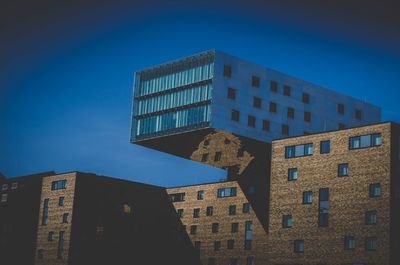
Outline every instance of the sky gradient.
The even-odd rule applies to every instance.
[[[396,15],[400,5],[390,1],[353,1],[351,6],[345,1],[325,1],[323,6],[318,1],[244,1],[159,1],[112,1],[81,2],[75,1],[16,1],[0,8],[0,31],[2,38],[0,50],[0,172],[9,177],[50,170],[61,172],[78,170],[165,186],[183,185],[203,181],[214,181],[224,177],[223,171],[138,146],[129,143],[131,101],[134,71],[213,48],[369,102],[382,107],[382,119],[400,122],[400,18]]]

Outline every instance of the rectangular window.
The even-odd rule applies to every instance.
[[[179,218],[183,218],[184,213],[184,209],[178,209],[177,212],[177,214]]]
[[[228,240],[227,241],[227,248],[230,249],[234,249],[234,242],[236,242],[232,239]]]
[[[236,98],[236,89],[229,87],[228,89],[227,98],[230,99],[235,100]]]
[[[185,201],[185,193],[174,193],[176,194],[171,194],[169,195],[171,203],[172,202],[178,202]]]
[[[323,188],[319,189],[319,210],[318,223],[319,227],[326,227],[328,226],[329,216],[329,211],[330,207],[329,202],[329,188]]]
[[[287,117],[290,118],[294,118],[295,112],[294,108],[288,107],[287,112]]]
[[[212,223],[212,233],[217,233],[219,230],[219,223]]]
[[[219,241],[214,241],[214,251],[219,251],[221,248],[221,242]]]
[[[200,216],[200,208],[195,208],[193,211],[193,218],[199,218]]]
[[[307,122],[311,122],[311,112],[307,111],[305,111],[304,114],[304,121]]]
[[[68,213],[64,213],[63,216],[62,224],[63,223],[68,223],[69,214]]]
[[[206,216],[212,216],[213,214],[213,206],[208,206],[206,209]]]
[[[216,152],[214,157],[214,161],[220,161],[221,160],[222,152],[218,151],[219,152]]]
[[[345,110],[344,105],[340,103],[338,105],[338,113],[340,114],[344,114]]]
[[[375,210],[371,211],[367,211],[365,215],[365,222],[368,226],[369,225],[377,224],[377,211]]]
[[[349,149],[356,149],[372,147],[381,145],[381,134],[379,133],[374,133],[376,134],[371,134],[367,135],[350,137],[349,140]]]
[[[292,217],[292,215],[283,215],[282,220],[282,227],[285,228],[292,228],[293,224]]]
[[[230,205],[229,208],[229,215],[236,215],[236,205]]]
[[[297,253],[304,253],[304,240],[294,240],[294,252]]]
[[[65,198],[66,197],[62,196],[60,197],[59,198],[58,205],[60,206],[64,206]]]
[[[282,134],[285,135],[289,135],[289,126],[285,124],[283,124],[282,127]]]
[[[66,189],[67,187],[67,180],[64,179],[64,180],[53,181],[51,187],[52,190]]]
[[[250,203],[243,203],[242,212],[245,213],[249,213],[250,209],[251,208]]]
[[[288,171],[288,180],[290,181],[297,180],[298,175],[298,171],[297,168],[289,168]]]
[[[232,73],[232,71],[231,66],[227,65],[224,65],[223,68],[223,75],[227,77],[231,77]]]
[[[270,102],[269,107],[269,112],[274,113],[278,112],[277,111],[277,104],[274,102]]]
[[[284,85],[284,93],[282,93],[286,96],[291,96],[291,87],[287,85]]]
[[[203,200],[204,198],[204,192],[205,191],[201,190],[197,192],[197,200]]]
[[[194,247],[198,252],[200,250],[201,246],[201,241],[195,241],[194,243]]]
[[[325,141],[321,141],[320,144],[320,154],[323,154],[330,153],[330,140],[323,140]]]
[[[11,184],[11,189],[14,190],[18,188],[18,182],[15,182]]]
[[[191,225],[190,230],[190,234],[193,235],[197,234],[197,225]]]
[[[252,256],[248,256],[246,259],[246,265],[255,265],[254,261],[254,257]]]
[[[278,92],[278,83],[275,81],[270,81],[270,91],[273,92]]]
[[[217,197],[219,198],[228,197],[232,197],[236,196],[237,191],[236,187],[232,187],[228,188],[219,188],[217,191]]]
[[[270,122],[267,120],[263,120],[262,127],[263,131],[270,131]]]
[[[344,249],[347,250],[354,250],[356,247],[356,240],[354,236],[345,236],[344,241]]]
[[[289,146],[285,147],[285,158],[293,158],[297,157],[308,156],[313,154],[313,144],[311,143],[307,144],[293,146]]]
[[[303,204],[312,204],[313,198],[313,192],[311,191],[305,191],[307,192],[303,192]]]
[[[381,195],[381,184],[379,183],[372,183],[374,184],[370,184],[369,189],[369,196],[372,198],[376,197],[380,197]]]
[[[201,162],[206,162],[208,159],[208,155],[210,154],[206,153],[202,155]]]
[[[234,121],[235,121],[239,122],[240,118],[240,112],[236,110],[232,110],[231,113],[231,120]]]
[[[260,78],[257,76],[252,76],[252,85],[253,87],[257,87],[258,88],[260,84]]]
[[[348,163],[343,163],[338,165],[338,175],[339,177],[348,176],[349,172],[349,167]]]
[[[42,225],[46,225],[48,224],[48,220],[49,204],[49,200],[48,198],[44,200],[43,207],[42,224]]]
[[[2,191],[4,191],[8,190],[8,184],[3,184],[2,187]]]
[[[367,237],[365,243],[365,247],[366,251],[373,251],[377,249],[377,238],[375,237]]]
[[[245,224],[245,242],[244,249],[246,250],[250,250],[251,248],[253,236],[253,225],[252,221],[246,221]]]
[[[256,120],[255,116],[253,116],[249,115],[248,118],[248,125],[249,127],[253,127],[254,128],[256,124]]]
[[[50,231],[48,234],[48,241],[54,241],[55,239],[55,235],[53,231]]]
[[[261,103],[261,98],[257,97],[253,97],[253,107],[257,108],[261,108],[262,104]]]
[[[238,231],[239,224],[237,223],[232,223],[231,226],[231,232],[233,233],[237,233]]]
[[[6,193],[2,194],[1,193],[1,198],[0,202],[3,203],[7,202],[8,200],[8,194]]]
[[[302,102],[307,104],[310,103],[310,95],[307,93],[303,92],[302,95]]]
[[[60,231],[59,234],[59,238],[57,252],[57,259],[62,259],[64,254],[64,239],[65,233],[64,231]]]
[[[360,137],[360,144],[361,146],[359,147],[363,148],[370,147],[371,145],[371,135],[364,135]]]
[[[356,111],[355,109],[355,119],[360,120],[362,119],[362,114],[361,110],[357,109]]]

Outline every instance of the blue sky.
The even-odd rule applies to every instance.
[[[199,181],[216,181],[225,175],[222,171],[128,143],[129,134],[133,73],[136,70],[202,51],[215,48],[248,60],[367,101],[382,107],[382,119],[400,122],[399,90],[400,78],[400,41],[389,8],[375,9],[376,17],[368,17],[366,9],[354,15],[344,6],[337,16],[330,13],[323,7],[310,8],[286,5],[249,4],[245,5],[234,2],[207,2],[189,4],[178,1],[162,1],[158,6],[143,2],[121,2],[110,6],[104,4],[58,6],[48,2],[45,8],[39,7],[20,9],[16,6],[9,7],[2,31],[4,39],[0,53],[0,171],[8,177],[50,170],[58,172],[78,170],[165,186],[183,185]]]

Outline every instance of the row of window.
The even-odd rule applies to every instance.
[[[231,215],[236,215],[237,211],[236,209],[237,209],[236,205],[230,205],[228,208],[228,214]],[[250,203],[243,203],[242,209],[242,213],[249,213],[251,208]],[[212,206],[207,206],[206,209],[206,216],[213,216],[214,212],[214,207]],[[197,208],[193,209],[193,218],[199,218],[200,216],[200,208]],[[184,214],[184,209],[177,209],[177,213],[180,218],[183,218]]]
[[[65,231],[60,231],[59,233],[59,237],[57,249],[57,259],[63,259],[64,253],[64,247],[65,235]],[[39,259],[43,259],[44,257],[44,250],[42,249],[38,249],[37,252],[37,258]],[[48,240],[50,241],[54,241],[55,240],[55,236],[54,232],[49,232],[48,236]]]
[[[49,207],[50,199],[46,198],[43,203],[42,223],[42,225],[46,225],[48,224],[49,214]],[[58,200],[58,206],[64,206],[65,202],[65,198],[64,196],[60,196]],[[64,213],[62,219],[62,223],[68,223],[69,218],[69,214],[68,213]]]
[[[213,233],[217,233],[221,230],[220,229],[219,223],[212,223],[211,228],[211,232]],[[231,233],[238,233],[239,231],[239,223],[235,222],[236,223],[231,223]],[[190,228],[190,234],[192,235],[196,235],[198,231],[198,225],[191,225]],[[245,224],[245,232],[252,231],[252,221],[246,221]],[[249,234],[249,232],[246,239],[248,240],[252,240],[252,234]]]
[[[246,262],[245,265],[255,265],[254,259],[255,260],[253,256],[249,256],[246,258]],[[212,257],[209,257],[207,263],[207,265],[216,265],[216,259]],[[230,258],[229,263],[229,265],[238,265],[238,259],[236,258]]]
[[[217,197],[220,198],[229,197],[233,197],[237,195],[237,188],[235,187],[229,187],[225,188],[219,188],[217,191]],[[185,201],[185,192],[180,192],[182,193],[174,193],[169,195],[170,201],[173,202],[178,202]],[[203,200],[205,195],[204,191],[202,190],[201,190],[197,192],[197,200]]]
[[[18,182],[13,182],[9,188],[9,184],[6,183],[2,185],[1,190],[2,191],[6,191],[10,188],[12,190],[14,190],[18,188]]]
[[[231,239],[230,239],[226,241],[226,249],[231,250],[235,248],[235,240]],[[222,246],[221,243],[221,241],[214,241],[213,243],[213,247],[214,251],[220,251]],[[195,241],[194,244],[195,249],[199,251],[201,250],[201,241]],[[244,248],[245,250],[250,250],[251,248],[249,249],[249,243],[244,243]]]
[[[344,177],[349,175],[349,164],[347,163],[340,163],[342,164],[338,164],[338,176],[340,177]],[[289,168],[288,171],[288,179],[289,181],[293,181],[298,179],[298,169],[296,168]]]

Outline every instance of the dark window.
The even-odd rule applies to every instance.
[[[365,223],[368,225],[376,224],[377,222],[377,211],[375,210],[371,211],[367,211],[365,215]]]
[[[302,101],[303,103],[307,103],[307,105],[310,101],[310,95],[307,93],[303,92],[302,95]]]
[[[380,133],[374,133],[376,134],[372,134],[359,136],[350,137],[349,140],[349,148],[350,150],[355,149],[366,148],[370,147],[379,146],[382,144],[382,138]]]
[[[251,185],[247,187],[247,194],[249,195],[253,195],[254,194],[256,189],[254,185]]]
[[[244,245],[244,249],[247,250],[251,250],[252,246],[252,240],[245,240]]]
[[[249,115],[248,118],[248,126],[251,127],[255,127],[256,121],[256,120],[255,116],[253,116]]]
[[[357,110],[359,109],[355,110],[355,119],[360,120],[362,119],[362,114],[361,110]]]
[[[325,141],[321,141],[320,144],[320,154],[323,154],[330,153],[330,140],[323,140]]]
[[[221,159],[222,154],[219,150],[218,152],[216,152],[214,157],[214,161],[220,161]]]
[[[249,213],[250,209],[251,208],[250,203],[243,203],[242,212],[245,213]]]
[[[229,215],[236,215],[236,205],[230,205],[229,208]]]
[[[287,112],[287,117],[290,118],[294,118],[295,111],[294,108],[288,107]]]
[[[219,223],[212,223],[212,233],[217,233],[219,230]]]
[[[194,235],[197,234],[197,225],[191,225],[190,230],[190,234]]]
[[[291,87],[287,85],[284,85],[284,93],[282,93],[286,96],[291,96]]]
[[[232,73],[232,71],[231,66],[227,65],[224,65],[223,70],[223,75],[227,77],[231,77]]]
[[[236,110],[232,110],[231,113],[231,120],[235,121],[239,121],[240,117],[240,112]]]
[[[261,98],[257,97],[253,97],[253,107],[257,108],[261,108]]]
[[[375,237],[368,237],[367,239],[366,237],[365,245],[365,249],[368,251],[373,251],[377,249],[377,238]]]
[[[194,247],[198,252],[200,250],[201,246],[201,241],[195,241],[194,243]]]
[[[204,155],[203,153],[201,160],[202,162],[206,162],[208,159],[208,155],[210,154],[206,153]]]
[[[236,258],[230,258],[230,262],[229,265],[238,265],[238,259]]]
[[[69,215],[68,213],[64,213],[63,215],[63,219],[62,223],[68,223],[68,219]]]
[[[224,144],[230,144],[232,142],[230,140],[226,138],[224,141]]]
[[[277,104],[274,102],[270,102],[269,106],[269,110],[270,112],[275,113],[277,112]]]
[[[343,164],[339,164],[338,167],[338,175],[339,177],[348,176],[349,172],[349,167],[347,163],[341,163]]]
[[[311,191],[305,191],[307,192],[303,192],[303,204],[312,204],[313,198],[313,192]]]
[[[289,126],[285,124],[283,124],[282,127],[282,134],[285,135],[289,135]]]
[[[213,214],[213,206],[208,206],[206,209],[206,216],[212,216]]]
[[[347,250],[354,250],[356,247],[356,240],[354,236],[345,236],[344,241],[344,249]]]
[[[227,98],[232,99],[234,100],[236,97],[236,89],[232,88],[229,87],[228,89]]]
[[[171,203],[172,202],[180,202],[185,200],[185,193],[174,193],[176,194],[171,194],[169,195]]]
[[[344,114],[345,110],[344,105],[340,103],[338,105],[338,113],[340,114]]]
[[[285,228],[291,228],[293,226],[292,215],[283,215],[282,220],[282,227]]]
[[[260,78],[257,76],[252,76],[252,85],[253,87],[257,87],[258,88],[260,84]]]
[[[278,83],[275,81],[270,81],[270,91],[275,92],[279,91],[278,90]]]
[[[239,148],[237,153],[237,157],[243,157],[244,153],[244,150],[241,148]]]
[[[195,208],[193,211],[193,218],[199,218],[200,216],[200,208]]]
[[[236,187],[231,187],[229,188],[219,188],[217,191],[217,197],[219,198],[228,197],[232,197],[236,196],[237,192],[237,191]]]
[[[262,127],[263,131],[270,131],[270,122],[267,120],[263,120]]]
[[[254,257],[252,256],[248,256],[246,259],[246,265],[254,265]]]
[[[197,192],[197,200],[203,200],[204,198],[204,192],[205,191],[201,190]]]
[[[219,241],[214,241],[214,251],[219,251],[221,247],[221,242]]]
[[[207,265],[216,265],[215,258],[209,257],[208,260]]]
[[[48,220],[49,204],[49,200],[48,198],[44,200],[43,207],[43,208],[42,225],[46,225],[48,224]]]
[[[60,198],[59,196],[59,200],[58,205],[60,206],[64,206],[65,197],[61,196]]]
[[[52,190],[66,189],[67,187],[67,180],[59,180],[57,181],[53,181],[51,187]]]
[[[230,249],[234,249],[234,242],[236,242],[232,239],[231,239],[227,241],[227,248]]]
[[[208,146],[210,142],[210,141],[211,140],[208,139],[204,140],[204,141],[203,145],[206,146]]]
[[[239,224],[237,223],[232,223],[231,226],[231,232],[233,233],[237,233],[238,231]]]
[[[371,198],[376,197],[380,197],[381,195],[381,187],[380,183],[372,183],[374,184],[370,184],[369,189],[369,195]]]
[[[338,129],[341,130],[345,129],[345,125],[343,123],[339,123],[338,125]]]
[[[64,254],[64,233],[65,235],[64,231],[60,231],[59,234],[59,238],[57,252],[57,259],[62,259]]]
[[[297,168],[289,168],[288,171],[288,180],[290,181],[297,180],[298,175],[298,171]]]
[[[55,239],[55,235],[53,231],[50,231],[48,234],[48,241],[54,241]]]
[[[44,257],[43,253],[43,249],[38,249],[37,252],[37,258],[39,259],[43,259],[43,255]]]
[[[323,188],[319,189],[319,210],[318,223],[319,227],[326,227],[328,226],[329,216],[329,211],[330,207],[329,200],[329,188]]]
[[[311,112],[307,111],[305,111],[304,114],[304,121],[309,122],[311,122]]]
[[[295,240],[294,243],[294,252],[297,253],[304,253],[304,240]]]
[[[245,224],[245,244],[244,246],[245,250],[250,250],[251,248],[253,236],[253,225],[252,221],[246,221]]]
[[[182,209],[178,209],[177,212],[177,214],[179,218],[183,218],[184,210]]]

